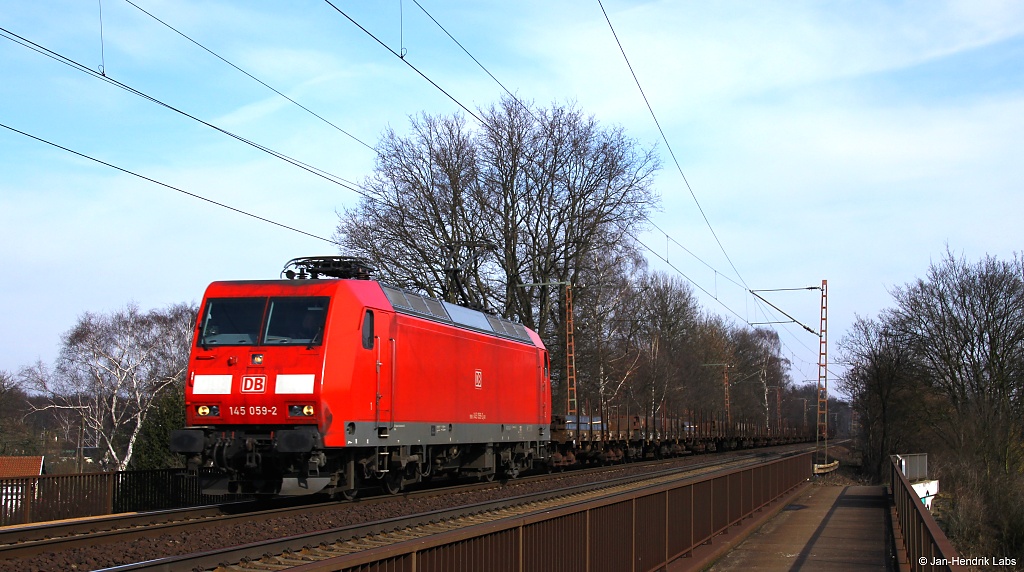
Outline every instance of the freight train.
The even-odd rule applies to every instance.
[[[371,270],[364,262],[349,257],[312,257],[289,260],[280,280],[215,282],[205,291],[196,325],[185,384],[186,428],[172,432],[170,450],[185,455],[189,470],[199,475],[207,494],[242,493],[296,495],[324,492],[350,498],[369,486],[397,493],[407,485],[443,475],[510,478],[533,468],[561,468],[581,461],[612,462],[654,454],[681,454],[687,441],[696,451],[723,441],[711,424],[625,415],[605,422],[595,417],[552,416],[549,354],[539,336],[519,323],[371,280]]]

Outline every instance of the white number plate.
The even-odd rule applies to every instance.
[[[270,407],[264,406],[243,406],[237,407],[233,406],[229,408],[231,415],[242,416],[277,416],[277,406]]]

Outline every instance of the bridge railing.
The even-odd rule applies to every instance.
[[[896,459],[892,457],[890,469],[890,485],[895,511],[893,525],[896,541],[897,556],[901,568],[908,565],[912,571],[964,571],[968,568],[956,564],[959,555],[924,504],[906,476],[901,471]]]
[[[183,468],[154,470],[0,478],[0,526],[14,525],[125,512],[160,510],[219,503],[249,498],[241,495],[209,496],[202,493],[197,479],[186,474]]]
[[[809,452],[739,468],[725,469],[713,473],[551,508],[538,508],[535,513],[478,524],[369,549],[311,564],[309,569],[351,572],[370,570],[486,570],[493,572],[659,571],[669,569],[670,563],[686,570],[704,564],[697,552],[719,542],[722,535],[807,482],[811,475],[811,456]]]

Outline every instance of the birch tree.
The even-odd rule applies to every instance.
[[[46,398],[46,403],[38,408],[81,427],[83,432],[103,451],[103,466],[123,471],[130,463],[139,433],[154,400],[181,380],[186,368],[196,309],[188,305],[177,305],[161,310],[143,312],[133,303],[126,307],[109,314],[85,313],[63,337],[59,356],[53,371],[41,366],[23,371],[22,377]]]

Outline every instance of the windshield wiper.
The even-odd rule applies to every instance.
[[[323,332],[323,327],[320,327],[317,331],[315,335],[311,338],[309,344],[306,349],[311,350],[320,340],[321,336]]]

